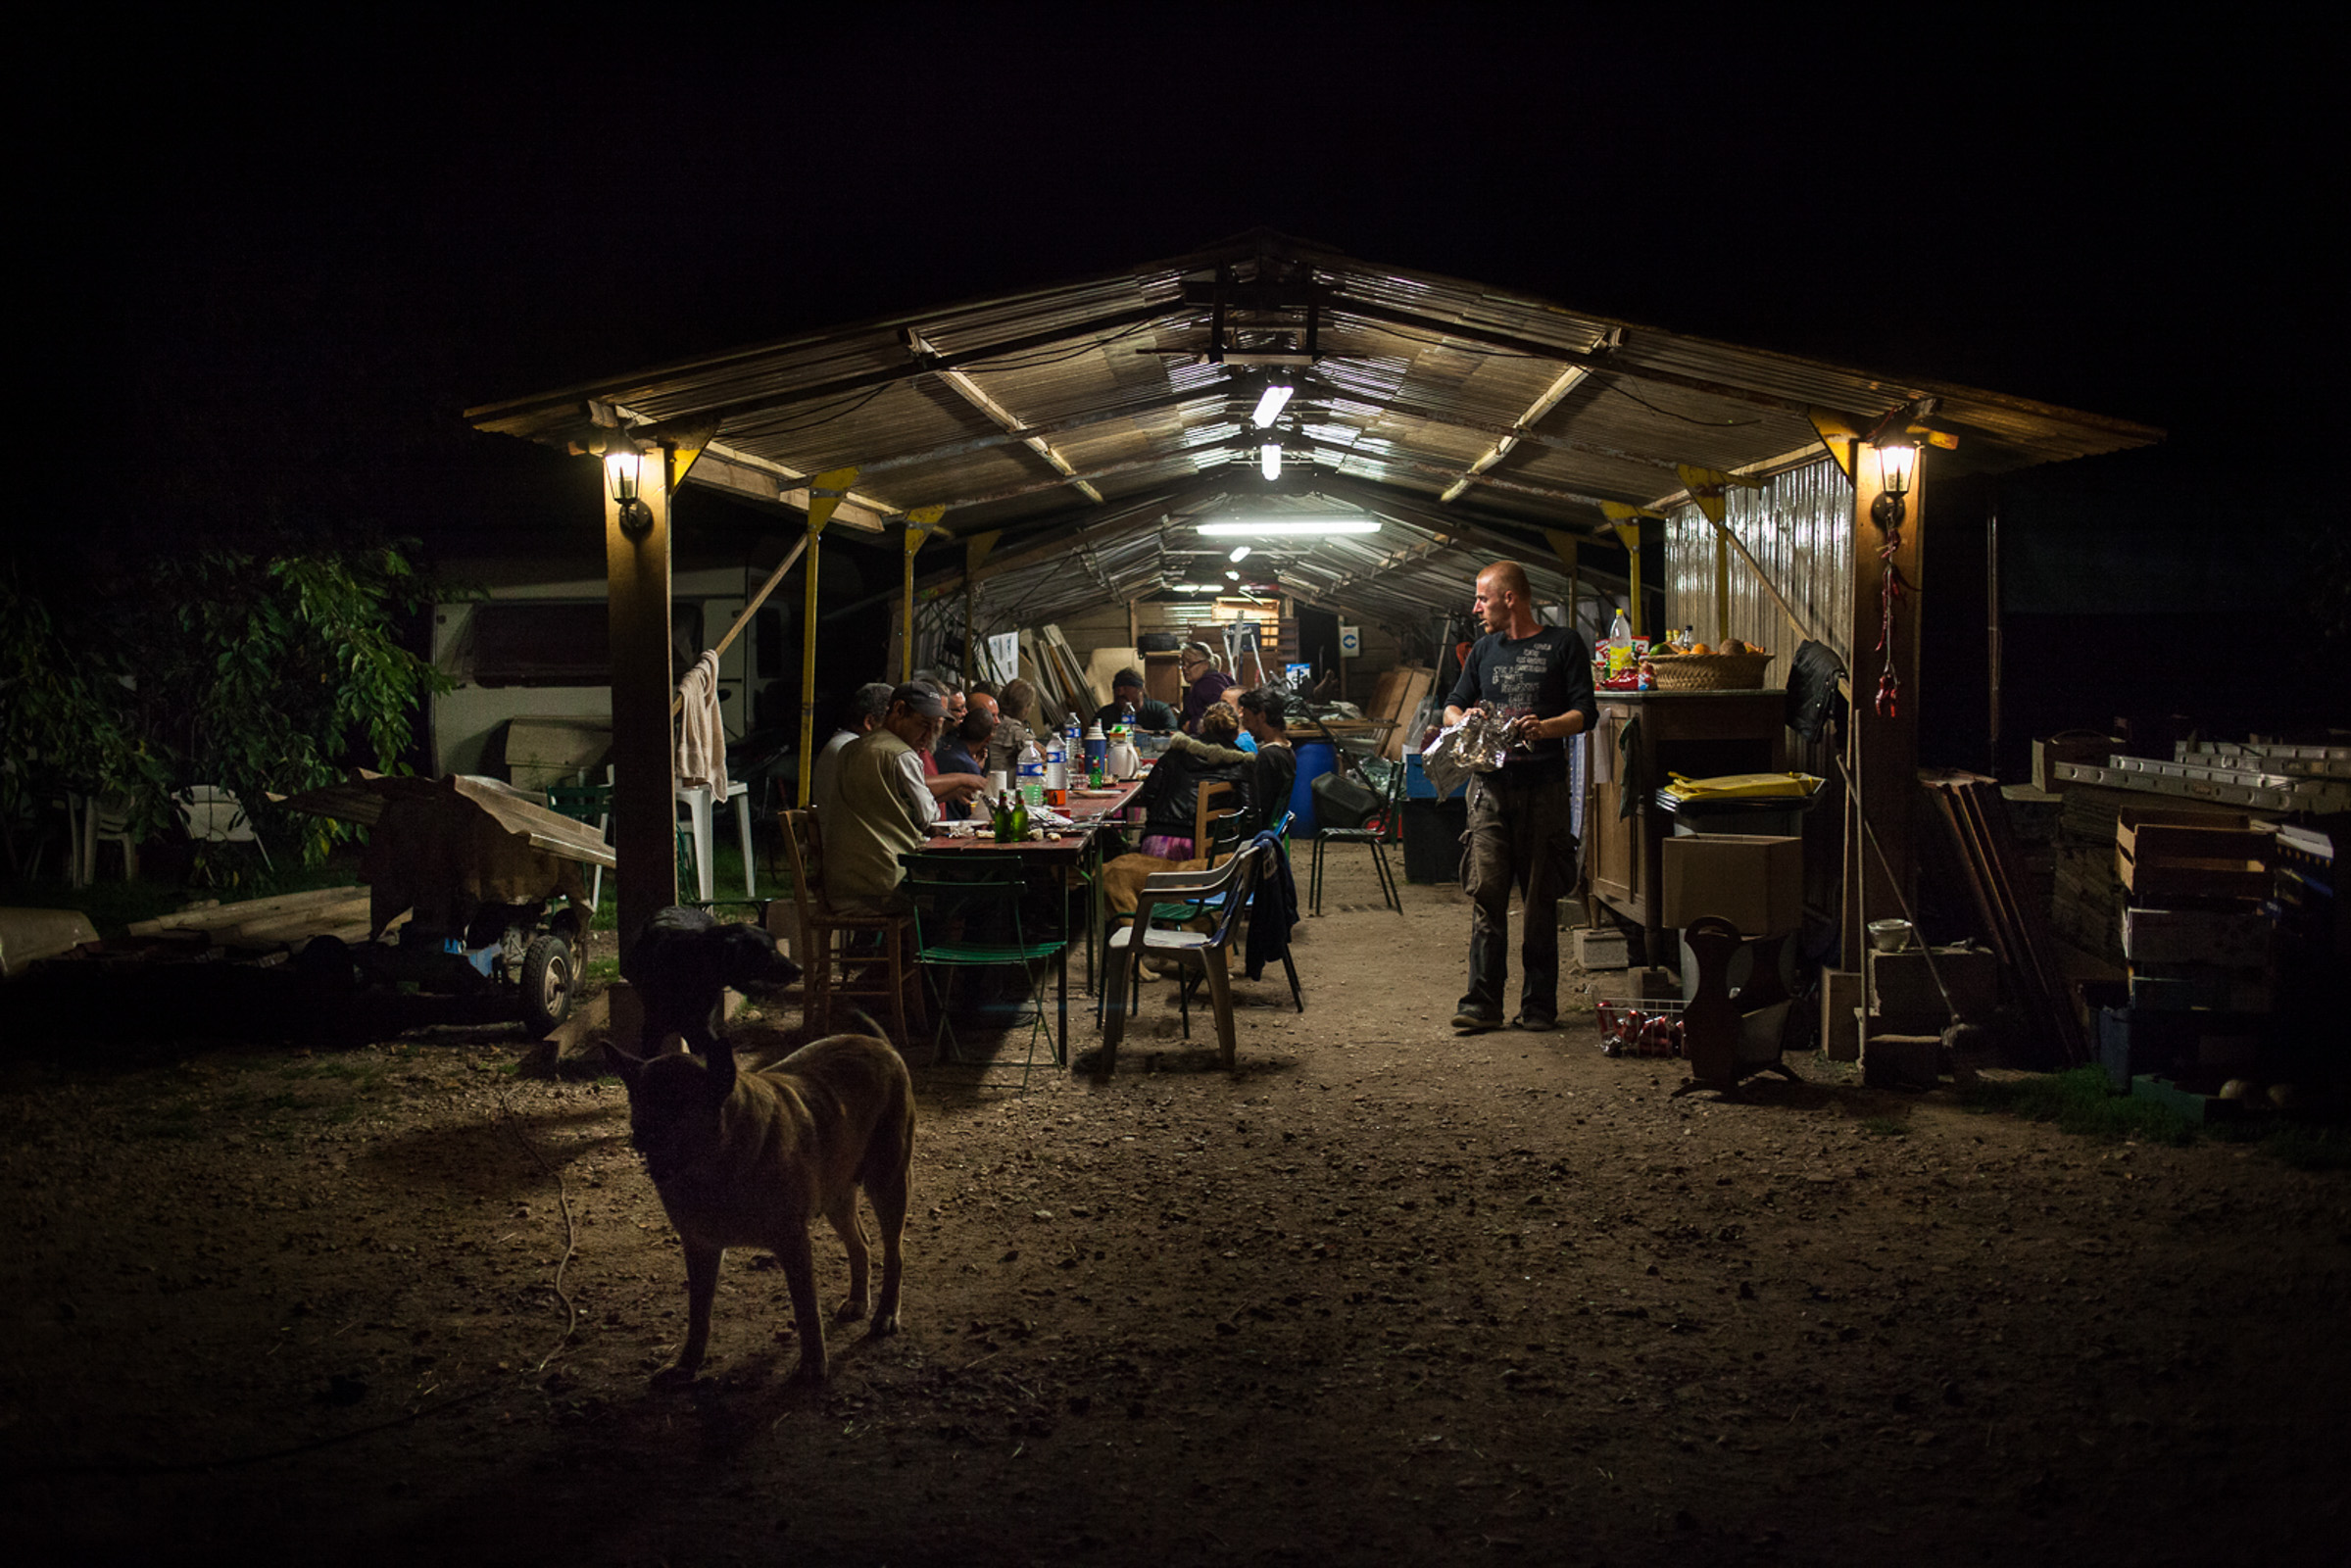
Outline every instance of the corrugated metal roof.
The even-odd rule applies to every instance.
[[[1004,548],[1066,535],[1067,552],[985,581],[981,598],[999,614],[1034,621],[1182,581],[1197,518],[1232,507],[1369,511],[1385,522],[1376,542],[1333,538],[1282,553],[1285,589],[1400,616],[1462,607],[1473,564],[1514,547],[1543,574],[1530,525],[1593,530],[1603,500],[1650,507],[1679,499],[1675,464],[1739,470],[1820,451],[1807,409],[1823,409],[1866,428],[1926,399],[1960,448],[1933,460],[1953,469],[1999,469],[2112,451],[2161,438],[2147,427],[1955,385],[1902,379],[1572,312],[1538,297],[1369,263],[1262,230],[1186,257],[1023,293],[847,326],[469,411],[478,428],[581,449],[600,423],[712,445],[689,479],[780,501],[809,474],[851,466],[860,470],[844,519],[873,527],[921,506],[946,506],[950,531],[1006,530]],[[1266,373],[1250,358],[1286,355],[1297,393],[1281,424],[1284,477],[1261,479],[1249,414]],[[1142,521],[1122,515],[1138,501],[1165,499]],[[1557,400],[1522,425],[1546,393]]]

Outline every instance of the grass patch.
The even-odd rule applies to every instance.
[[[582,967],[581,980],[588,982],[613,982],[619,978],[619,961],[616,957],[591,959]]]
[[[2314,1127],[2290,1126],[2277,1131],[2264,1141],[2264,1148],[2276,1158],[2295,1169],[2318,1171],[2336,1171],[2351,1169],[2351,1129],[2340,1127]]]
[[[2033,1076],[2006,1082],[1980,1082],[1965,1093],[1962,1104],[1975,1111],[1998,1110],[2030,1120],[2051,1122],[2070,1134],[2111,1141],[2130,1140],[2182,1146],[2194,1141],[2195,1127],[2175,1111],[2147,1101],[2112,1095],[2105,1069],[2087,1065],[2058,1073]]]
[[[1909,1130],[1906,1122],[1899,1118],[1881,1116],[1861,1118],[1858,1124],[1859,1130],[1866,1134],[1883,1137],[1897,1137],[1906,1136]]]

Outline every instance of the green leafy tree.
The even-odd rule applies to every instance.
[[[290,794],[333,780],[346,765],[400,771],[422,698],[449,687],[446,678],[399,642],[399,617],[419,611],[425,588],[402,548],[389,544],[334,551],[220,545],[149,556],[106,569],[33,573],[20,565],[0,568],[0,814],[11,825],[10,843],[45,800],[64,790],[100,791],[131,800],[134,826],[153,833],[171,818],[171,793],[197,782],[226,786],[277,836],[293,824],[269,821],[269,793]],[[335,823],[299,817],[305,860],[316,864],[344,833]]]

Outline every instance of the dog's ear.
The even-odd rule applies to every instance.
[[[737,1063],[732,1048],[722,1039],[714,1039],[706,1056],[706,1076],[711,1101],[715,1104],[722,1103],[731,1094],[737,1078]]]
[[[602,1047],[608,1061],[629,1091],[634,1092],[638,1086],[644,1064],[636,1057],[624,1052],[608,1039]]]

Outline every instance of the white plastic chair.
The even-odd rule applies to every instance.
[[[677,786],[676,799],[691,814],[692,836],[700,901],[707,904],[714,900],[712,849],[712,792],[708,786]],[[743,860],[746,898],[756,898],[755,874],[756,870],[747,781],[729,781],[726,798],[734,804]]]
[[[90,886],[96,883],[99,845],[109,842],[119,843],[122,849],[125,881],[138,879],[137,840],[128,827],[129,802],[120,796],[69,796],[70,816],[78,808],[78,886]]]
[[[253,828],[237,797],[225,788],[200,783],[172,797],[192,841],[212,843],[249,842],[255,845],[268,868],[274,869],[265,845]]]

